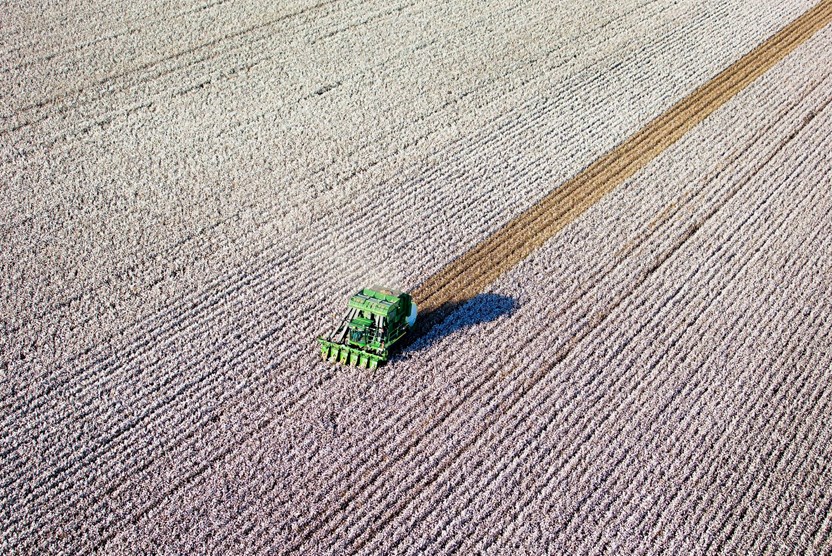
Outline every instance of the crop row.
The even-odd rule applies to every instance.
[[[434,251],[418,264],[422,270],[447,259],[465,246],[425,239],[438,236],[448,220],[460,219],[458,235],[470,242],[495,227],[493,213],[505,214],[495,183],[538,193],[553,176],[551,152],[565,153],[574,143],[558,144],[570,135],[568,122],[554,120],[548,114],[564,106],[569,89],[588,82],[585,93],[596,100],[579,109],[604,116],[604,88],[610,86],[588,71],[557,92],[558,98],[498,121],[482,143],[465,143],[440,155],[424,178],[412,182],[404,195],[393,186],[372,203],[361,204],[378,191],[362,194],[345,209],[351,215],[344,230],[342,214],[319,219],[319,229],[306,230],[288,218],[276,202],[264,212],[270,226],[257,228],[253,249],[245,251],[231,269],[199,268],[199,281],[207,286],[170,307],[155,307],[119,334],[78,358],[77,365],[51,366],[32,386],[4,399],[3,498],[10,501],[3,514],[4,542],[32,548],[55,533],[81,529],[74,541],[96,542],[124,525],[171,510],[172,503],[196,489],[221,487],[229,473],[247,459],[274,472],[242,486],[246,513],[260,492],[302,512],[297,497],[306,490],[326,495],[316,502],[336,522],[307,525],[303,534],[311,540],[327,537],[347,521],[325,509],[333,502],[331,485],[365,484],[350,480],[368,473],[382,486],[389,482],[388,470],[360,454],[372,446],[376,455],[389,440],[393,449],[411,446],[406,453],[427,455],[433,438],[457,421],[454,412],[467,414],[476,402],[463,396],[444,422],[430,422],[435,408],[427,393],[406,407],[387,407],[392,419],[373,412],[352,423],[363,425],[351,432],[350,452],[337,467],[327,466],[327,425],[321,425],[321,404],[334,397],[359,412],[365,403],[353,386],[355,374],[340,374],[321,383],[318,364],[296,364],[313,354],[308,341],[324,322],[307,318],[332,301],[331,293],[349,290],[367,270],[350,266],[349,254],[367,241],[380,244],[379,262],[406,245],[421,245],[415,252]],[[490,396],[496,374],[469,378],[470,366],[448,368],[449,388]],[[603,282],[580,299],[577,327],[589,322],[598,300],[626,287]],[[283,468],[290,461],[321,463],[320,469],[307,469],[311,480],[303,486]],[[292,444],[275,450],[285,461],[258,452],[257,447],[284,432]],[[421,352],[433,372],[447,366],[434,348]],[[586,133],[580,141],[602,150],[613,138]],[[427,433],[408,445],[409,423],[423,422]],[[460,199],[442,214],[434,209],[463,190],[474,196]],[[317,220],[316,212],[295,207],[288,217]],[[397,260],[390,272],[398,278],[414,270]],[[467,185],[476,176],[493,176],[472,192]],[[240,537],[255,538],[264,531],[243,526]],[[355,542],[371,542],[374,527],[356,535]],[[388,377],[386,387],[406,388],[403,378]],[[58,330],[65,339],[78,336],[79,327]],[[495,369],[513,360],[504,354],[491,361]],[[108,295],[107,279],[89,300]],[[662,97],[662,90],[641,100],[646,106]],[[451,339],[451,348],[469,350],[469,343]],[[673,234],[666,234],[657,246],[673,245]],[[666,52],[679,47],[669,42],[655,47]],[[378,432],[363,419],[381,419]],[[523,375],[512,377],[511,388],[519,388]],[[67,516],[62,524],[50,521],[59,512]],[[492,153],[513,153],[489,163]],[[339,476],[315,475],[329,470],[344,472]],[[617,123],[620,132],[638,119]],[[401,218],[397,229],[388,224],[388,218]],[[530,158],[523,144],[542,154]],[[364,498],[354,488],[351,504]],[[528,323],[530,334],[547,333]],[[38,325],[25,331],[46,334]],[[87,215],[95,222],[107,213]],[[285,538],[293,538],[289,519]],[[421,227],[407,229],[426,216]]]
[[[384,485],[388,488],[376,490],[373,495],[397,502],[391,505],[395,508],[409,499],[400,489],[404,491],[412,489],[420,491],[411,485],[418,484],[425,478],[434,478],[434,471],[437,467],[437,461],[428,459],[421,470],[415,469],[410,465],[404,466],[401,477],[385,477]],[[372,524],[387,524],[390,514],[376,514],[375,509],[388,508],[388,505],[380,500],[372,500],[361,499],[356,501],[354,511],[348,508],[340,515],[351,523],[351,531],[360,531],[363,536],[371,533],[374,528]],[[485,428],[492,404],[467,397],[465,401],[475,407],[480,407],[480,413],[468,416],[468,424],[462,424],[460,431],[454,433],[442,431],[449,438],[457,439],[465,436],[464,431],[469,428],[479,429],[480,427]],[[503,447],[483,447],[473,446],[465,452],[475,454],[487,454],[504,453],[504,448],[516,446],[517,442],[507,441]],[[623,355],[636,357],[638,353],[633,354],[628,348],[622,347],[620,342],[616,341],[615,334],[609,335],[598,332],[598,336],[602,337],[607,345],[616,346],[616,351],[623,350]],[[573,430],[575,434],[580,435],[588,431],[598,430],[596,426],[572,422],[572,426],[567,426],[565,430]],[[591,358],[594,363],[587,371],[587,377],[597,377],[600,373],[599,369],[610,368],[604,365],[599,365],[597,359]],[[714,272],[721,268],[719,263],[696,265],[694,269]],[[650,311],[643,307],[629,309],[625,314],[636,315],[650,315]],[[610,396],[619,391],[616,387],[604,385],[597,385],[598,392],[611,392]],[[519,401],[507,407],[535,408],[537,404],[531,400],[519,405]],[[437,523],[428,516],[414,516],[414,523]],[[366,521],[356,519],[356,510],[363,507],[367,513]],[[561,392],[559,396],[557,392],[550,394],[553,400],[571,399],[566,393]],[[541,355],[545,359],[550,350],[537,347],[532,353]],[[480,469],[481,467],[470,464],[466,466],[464,462],[454,463],[462,469]],[[567,445],[581,445],[580,436],[574,439],[567,437]],[[435,446],[445,446],[439,455],[444,454],[445,450],[454,451],[447,448],[448,443],[437,440]],[[444,488],[450,488],[447,482],[437,478],[435,484],[440,485]],[[505,398],[498,403],[505,413],[510,413],[505,404]],[[647,351],[653,357],[659,358],[662,352]],[[460,492],[479,492],[475,489],[469,490],[461,487]],[[493,425],[489,429],[504,430],[504,427]],[[339,537],[343,538],[343,531],[340,527],[334,530],[339,531]],[[523,365],[535,366],[534,359]],[[486,434],[478,438],[489,440],[490,436]],[[679,281],[684,284],[692,283],[690,279]],[[442,499],[442,496],[432,496],[432,500]],[[626,375],[626,369],[620,371],[630,379],[634,377]],[[503,515],[499,512],[493,512],[489,510],[492,515]],[[622,332],[630,329],[621,327]],[[586,462],[592,462],[593,458],[589,458]],[[326,534],[325,538],[334,538]],[[434,507],[428,503],[427,508]],[[587,353],[598,353],[591,350]],[[447,530],[455,530],[452,526]],[[525,384],[523,389],[529,388]],[[494,528],[495,532],[501,528]],[[588,352],[581,350],[584,354]],[[721,250],[717,248],[717,253]],[[753,210],[749,213],[754,214]],[[522,423],[523,421],[517,418]]]
[[[209,320],[219,320],[221,316],[215,313],[205,314],[203,319],[192,319],[190,309],[185,312],[178,308],[166,312],[159,316],[159,321],[142,323],[148,332],[139,336],[123,355],[115,354],[109,358],[122,366],[122,372],[114,374],[109,365],[101,365],[101,361],[95,361],[93,365],[87,368],[75,369],[70,373],[66,373],[67,377],[84,385],[84,391],[100,393],[105,385],[102,381],[112,384],[121,384],[127,392],[134,392],[137,399],[147,398],[147,392],[140,388],[135,388],[128,382],[122,382],[125,376],[144,376],[148,374],[150,361],[144,360],[139,357],[148,350],[153,350],[155,355],[163,355],[167,353],[179,353],[175,350],[167,349],[160,341],[166,331],[175,328],[178,333],[191,329],[200,330]],[[228,298],[248,284],[239,272],[228,278],[228,288],[223,290],[209,289],[210,296],[205,300],[199,300],[200,306],[208,303],[209,307],[214,305],[215,300]],[[209,336],[200,338],[205,344],[198,343],[192,346],[195,353],[212,344],[222,344],[221,339]],[[284,259],[270,260],[271,268],[280,268],[285,272],[294,272],[290,263]],[[132,367],[123,365],[122,360],[125,356],[143,367],[141,373],[137,373]],[[308,259],[317,256],[312,253],[311,244],[319,243],[320,238],[314,238],[306,243],[311,248],[300,248],[300,252],[307,253]],[[287,292],[297,289],[298,285],[291,281],[282,285]],[[154,375],[149,375],[154,379],[152,383],[158,388],[160,384],[168,385],[163,376],[161,381]],[[95,372],[96,382],[86,383],[87,372]],[[25,414],[30,417],[37,417],[37,413],[31,411],[32,407],[28,404],[25,408]],[[269,280],[273,279],[268,268],[258,270]],[[186,337],[181,343],[189,345],[193,343],[193,337]],[[188,323],[186,328],[178,327],[177,321],[181,319]],[[56,389],[53,381],[50,390],[53,395],[62,392]],[[70,397],[77,399],[79,391],[69,392]],[[313,271],[297,270],[297,275],[303,275]],[[254,290],[254,295],[261,295],[265,289]],[[21,428],[19,433],[27,433],[26,428]],[[130,399],[122,401],[130,406]],[[303,309],[306,313],[312,307]],[[271,312],[263,314],[269,317]],[[239,333],[239,329],[235,329],[234,333]],[[315,283],[306,285],[314,287]],[[37,424],[37,418],[32,421]],[[463,210],[470,208],[463,206]],[[228,309],[226,306],[219,309]],[[299,311],[298,317],[303,313]]]
[[[286,148],[281,144],[286,142],[286,136],[279,139],[275,136],[275,132],[285,135],[284,126],[275,127],[269,122],[263,120],[262,105],[295,106],[298,101],[290,99],[280,99],[262,98],[260,110],[253,110],[253,115],[248,115],[249,111],[239,109],[239,98],[235,119],[245,118],[235,123],[232,130],[219,130],[221,139],[212,137],[219,132],[215,130],[205,130],[207,143],[204,148],[208,149],[207,155],[212,155],[222,161],[223,177],[240,180],[241,184],[262,184],[265,178],[269,182],[276,179],[285,188],[300,180],[304,183],[304,187],[292,186],[291,205],[287,207],[285,196],[280,203],[268,203],[263,208],[262,191],[252,190],[248,185],[240,191],[232,190],[222,190],[223,196],[229,199],[228,207],[241,207],[237,213],[225,214],[213,225],[202,225],[191,235],[185,237],[183,246],[179,240],[173,242],[175,250],[165,249],[159,250],[159,245],[164,245],[177,237],[179,232],[154,238],[159,244],[148,245],[147,249],[138,251],[140,257],[134,260],[134,253],[126,253],[118,259],[131,264],[110,275],[101,276],[92,283],[88,280],[65,280],[61,287],[70,289],[67,293],[48,291],[49,297],[61,301],[53,306],[64,312],[63,319],[75,319],[79,309],[79,303],[75,302],[69,308],[64,299],[75,300],[80,297],[86,306],[90,304],[97,298],[91,293],[103,287],[114,288],[113,279],[117,282],[126,282],[131,287],[121,293],[122,297],[134,297],[136,278],[143,280],[138,285],[146,287],[152,284],[151,280],[157,280],[159,265],[171,266],[168,260],[172,257],[186,260],[193,256],[217,250],[216,237],[220,233],[226,242],[229,237],[234,239],[233,244],[218,246],[228,254],[250,249],[249,244],[266,234],[269,230],[260,230],[257,224],[252,230],[240,224],[250,224],[251,219],[257,222],[268,222],[278,217],[278,226],[285,227],[287,223],[293,227],[292,216],[304,217],[308,211],[309,204],[316,204],[315,198],[321,194],[320,185],[329,179],[326,174],[340,173],[329,162],[321,167],[320,160],[329,160],[329,155],[317,153],[310,153],[309,160],[300,160],[298,156],[276,157],[272,154],[262,152],[249,160],[244,159],[253,155],[251,151],[227,153],[229,133],[235,136],[246,135],[238,141],[244,145],[274,145],[278,150]],[[350,159],[363,160],[358,165],[367,164],[367,156],[377,156],[366,152],[369,147],[375,148],[379,144],[413,144],[429,142],[427,137],[436,133],[435,124],[428,128],[428,136],[423,131],[418,135],[412,136],[413,131],[406,126],[398,126],[394,129],[384,129],[385,134],[380,136],[375,128],[372,133],[361,133],[368,136],[367,142],[361,144],[353,153],[349,153]],[[49,229],[68,219],[66,213],[66,204],[53,206],[45,212],[31,216],[24,221],[27,227]],[[257,83],[247,83],[246,96],[261,97],[276,85],[270,81],[275,78],[265,74],[251,77]],[[105,205],[99,206],[93,204],[81,212],[82,218],[99,218],[109,220],[113,218],[113,207]],[[154,156],[180,160],[187,157],[189,149],[193,150],[192,141],[185,141],[172,152],[168,147]],[[111,174],[116,168],[106,167],[110,175],[87,176],[87,180],[100,181],[105,184],[112,183],[119,187],[124,187],[124,182],[137,179],[128,175],[115,177]],[[460,98],[441,106],[433,113],[421,114],[415,123],[417,129],[427,123],[422,121],[426,116],[435,120],[464,97],[468,96],[471,91],[463,91]],[[351,188],[345,190],[345,184],[338,182],[338,198],[318,210],[323,213],[349,198]],[[60,157],[68,165],[77,165],[79,148],[75,147],[68,153]],[[108,141],[106,147],[110,150],[117,153],[125,150],[124,142],[119,139]],[[504,96],[507,92],[500,82],[492,84],[490,98]],[[108,132],[116,137],[120,136],[119,129],[123,129],[124,133],[128,136],[134,133],[128,125],[133,123],[125,121],[119,128]],[[191,110],[188,104],[170,106],[170,111],[178,116]],[[164,182],[170,179],[170,175],[157,175],[155,168],[151,168],[150,175],[143,179],[151,178]],[[126,101],[126,105],[145,102],[147,98],[147,92],[143,91],[132,100]],[[131,165],[147,164],[144,159],[134,160],[130,157],[122,162]],[[199,214],[199,205],[191,206],[186,205],[181,208],[186,209],[189,214]],[[217,179],[212,175],[195,176],[193,180],[202,180],[211,182]],[[205,203],[201,196],[196,196],[192,199],[181,199],[185,203]],[[300,143],[306,151],[319,142],[307,140]],[[209,118],[197,113],[192,115],[193,119],[201,116],[205,121],[223,120],[223,117]],[[41,189],[36,201],[40,198],[48,200],[54,197]],[[597,29],[590,29],[587,35],[591,40],[597,40]],[[75,205],[83,207],[91,202],[82,196]],[[287,108],[280,111],[279,116],[283,118],[291,118],[291,112],[286,113]],[[43,155],[53,159],[57,156],[54,148]],[[59,186],[65,191],[66,183],[47,184],[47,188]],[[69,229],[64,231],[52,231],[52,235],[61,235],[73,232]],[[239,175],[239,163],[245,162],[245,172]],[[591,42],[583,46],[592,51],[596,46]],[[205,239],[198,237],[209,231],[212,237]],[[479,104],[485,102],[480,93],[475,101]],[[182,269],[175,265],[171,270],[175,274]],[[147,128],[156,134],[157,125]],[[174,82],[179,83],[183,79],[175,75]],[[441,128],[449,126],[447,122],[440,121]],[[225,106],[221,105],[211,107],[217,111]],[[270,169],[277,174],[273,177],[268,175]],[[285,167],[286,161],[291,161],[292,167]],[[162,166],[158,171],[170,171],[166,167]],[[241,90],[235,90],[235,97],[239,97]],[[98,173],[93,168],[85,170],[85,174],[91,171]],[[256,208],[259,214],[248,214]],[[70,222],[66,222],[61,225],[67,229]],[[211,153],[218,148],[224,149],[217,153]],[[184,175],[180,180],[191,181]],[[14,256],[14,252],[10,251],[8,256]],[[299,127],[305,127],[304,123],[299,123]],[[217,216],[208,214],[209,219]],[[21,311],[20,315],[30,316]],[[305,100],[301,105],[309,105]],[[280,164],[280,168],[275,168],[275,164]],[[344,109],[339,109],[335,112],[343,112]],[[228,160],[236,161],[229,165]],[[532,68],[524,70],[527,74]],[[141,275],[147,272],[147,278]],[[21,171],[21,176],[28,173]],[[79,211],[78,207],[70,210]],[[540,75],[548,75],[545,71]],[[339,164],[343,164],[342,156]],[[377,158],[372,164],[378,163]],[[287,208],[291,208],[287,215]]]
[[[275,494],[280,493],[282,502],[294,504],[294,510],[297,511],[298,498],[286,493],[282,487],[291,488],[291,484],[300,485],[296,488],[308,489],[324,493],[332,491],[326,488],[326,484],[349,484],[351,480],[344,478],[339,480],[334,478],[319,480],[314,482],[301,480],[297,477],[289,477],[291,478],[279,477],[274,482],[275,490]],[[310,472],[321,470],[346,471],[353,473],[357,476],[360,476],[367,472],[359,468],[355,469],[355,457],[363,450],[369,454],[385,455],[380,453],[365,442],[359,442],[354,446],[357,454],[343,454],[340,460],[330,460],[328,463],[324,460],[317,464],[312,465],[307,468]],[[421,407],[423,412],[428,407],[431,414],[435,413],[436,409],[429,400],[403,392],[397,395],[394,392],[390,397],[398,400],[411,398],[415,400],[414,404],[417,409]],[[293,444],[302,455],[311,441],[307,439],[316,434],[320,434],[320,429],[313,428],[309,429],[301,429],[302,435],[295,442],[301,441],[298,449],[298,444]],[[379,447],[385,444],[392,445],[399,444],[409,436],[407,428],[403,429],[399,428],[400,433],[400,437],[387,438],[385,442],[378,442]],[[415,415],[410,416],[402,415],[397,419],[404,422],[411,422],[418,423],[420,419]],[[372,415],[369,419],[370,422],[379,423],[386,423],[385,417],[381,415]],[[360,504],[355,505],[365,508],[374,508],[373,504],[363,498]],[[263,538],[263,531],[259,531],[255,528],[251,534],[253,538]],[[279,539],[275,542],[274,535],[274,530],[272,529],[266,540],[279,543]],[[262,499],[257,497],[258,503],[255,507],[251,507],[253,512],[262,507]],[[373,457],[373,460],[367,464],[367,470],[372,470],[374,466],[378,465]],[[312,419],[316,411],[309,411],[304,414],[305,418]],[[396,484],[396,480],[384,476],[385,484],[389,480],[392,484]],[[356,425],[360,431],[374,430],[376,429],[368,429],[366,425],[363,427]],[[412,373],[405,373],[409,378],[409,380],[414,380]],[[339,512],[339,516],[352,515],[347,512],[342,513]],[[311,510],[311,515],[315,515],[319,510]],[[297,531],[290,529],[286,532],[290,534]],[[443,346],[452,350],[456,346]],[[487,359],[481,362],[490,366]],[[462,371],[470,366],[462,365]],[[332,505],[338,507],[337,499]],[[463,392],[467,391],[463,388],[456,387]],[[255,485],[251,489],[259,489],[259,486]],[[523,330],[519,330],[521,336],[523,336]],[[495,346],[496,351],[499,351],[499,347]],[[361,436],[361,433],[356,433],[356,436]],[[209,485],[215,487],[216,483]],[[263,524],[268,527],[268,522]],[[247,521],[242,518],[241,522]],[[327,399],[323,395],[322,399]],[[262,471],[266,474],[266,469]],[[308,440],[299,440],[302,438]],[[284,479],[286,482],[279,480]],[[417,372],[416,376],[420,376]],[[297,524],[293,519],[293,523]],[[476,422],[476,419],[471,420]]]

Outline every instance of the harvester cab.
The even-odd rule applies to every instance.
[[[371,288],[364,288],[350,298],[346,314],[328,336],[319,337],[322,359],[372,369],[388,359],[389,348],[402,337],[415,324],[417,309],[409,294],[375,286]]]

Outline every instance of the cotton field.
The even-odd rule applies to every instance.
[[[289,0],[94,1],[3,3],[0,30],[0,552],[11,554],[771,554],[832,554],[832,130],[832,2],[629,0],[622,2]],[[350,294],[374,283],[410,291],[421,309],[417,324],[387,363],[374,371],[322,361],[316,338],[341,315]]]

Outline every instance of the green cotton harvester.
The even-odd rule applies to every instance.
[[[350,298],[346,315],[327,337],[319,337],[322,359],[372,369],[388,359],[389,348],[404,335],[415,323],[417,312],[416,305],[409,294],[375,286],[371,288],[364,288]]]

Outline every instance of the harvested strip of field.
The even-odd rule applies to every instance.
[[[314,341],[356,285],[377,282],[414,287],[537,205],[557,188],[813,8],[812,2],[554,2],[439,3],[295,2],[273,8],[242,0],[228,2],[56,5],[45,11],[12,5],[2,31],[3,119],[0,143],[2,310],[0,417],[0,545],[5,551],[134,553],[140,551],[287,553],[538,551],[597,553],[827,551],[830,543],[829,396],[830,202],[830,27],[795,42],[791,54],[746,68],[772,67],[630,176],[473,298],[458,305],[377,374],[318,362]]]
[[[447,303],[456,303],[469,299],[481,291],[500,275],[526,257],[576,218],[589,207],[635,173],[661,152],[706,118],[741,90],[782,59],[809,37],[832,21],[832,2],[821,2],[817,5],[702,87],[698,89],[614,150],[599,159],[575,177],[556,189],[536,205],[511,221],[497,232],[433,276],[414,291],[414,297],[425,310],[432,311]]]

